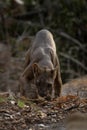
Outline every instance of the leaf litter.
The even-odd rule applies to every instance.
[[[8,130],[6,129],[13,130],[36,130],[38,126],[38,130],[43,129],[45,130],[49,129],[49,124],[61,122],[66,119],[67,115],[69,115],[71,113],[78,111],[85,113],[87,113],[87,99],[80,99],[80,98],[76,96],[68,95],[69,96],[64,96],[56,99],[52,101],[33,101],[25,99],[15,99],[9,100],[9,97],[6,97],[2,96],[2,99],[5,99],[0,101],[0,130]],[[36,124],[38,125],[35,125]]]

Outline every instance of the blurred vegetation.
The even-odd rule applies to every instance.
[[[14,50],[16,42],[17,41],[19,37],[27,36],[30,37],[35,35],[37,31],[38,31],[43,28],[47,28],[48,29],[53,33],[55,41],[56,41],[57,50],[60,60],[61,67],[61,71],[63,82],[65,82],[73,78],[79,77],[86,74],[87,72],[87,57],[86,59],[87,51],[87,1],[85,0],[43,0],[45,1],[39,0],[1,0],[0,3],[0,41],[5,41],[9,40]],[[14,52],[14,56],[16,55],[16,51],[11,51]],[[21,42],[20,45],[21,47]]]

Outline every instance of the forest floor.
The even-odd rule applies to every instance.
[[[61,130],[65,130],[65,128],[64,123],[68,115],[70,114],[78,111],[83,113],[87,113],[87,99],[81,99],[76,96],[69,96],[57,98],[56,100],[50,101],[42,101],[38,100],[34,101],[30,101],[22,97],[21,99],[15,99],[12,97],[8,97],[10,96],[6,93],[4,96],[0,96],[0,130],[8,130],[6,129],[13,130],[49,130],[47,129],[53,130],[57,130],[58,128]]]

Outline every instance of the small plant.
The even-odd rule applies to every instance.
[[[23,101],[19,100],[18,101],[18,105],[21,109],[22,108],[26,105],[25,104]]]
[[[0,97],[0,103],[2,103],[6,101],[6,99],[2,97]]]

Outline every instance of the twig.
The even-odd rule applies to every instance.
[[[64,37],[69,40],[70,40],[79,46],[83,51],[87,53],[87,51],[84,47],[81,42],[67,34],[68,33],[62,32],[58,32],[58,34]]]
[[[66,70],[61,70],[61,73],[72,74],[78,77],[81,76],[79,74],[72,70],[68,70],[70,69]]]
[[[29,12],[27,12],[23,14],[19,14],[15,16],[13,16],[13,18],[24,21],[24,20],[27,21],[25,20],[30,20],[30,17],[33,16],[37,15],[39,13],[44,11],[44,9],[38,9],[40,10],[36,10]]]
[[[61,52],[60,55],[66,58],[67,59],[69,59],[78,65],[86,71],[87,71],[87,68],[80,62],[71,56]]]

